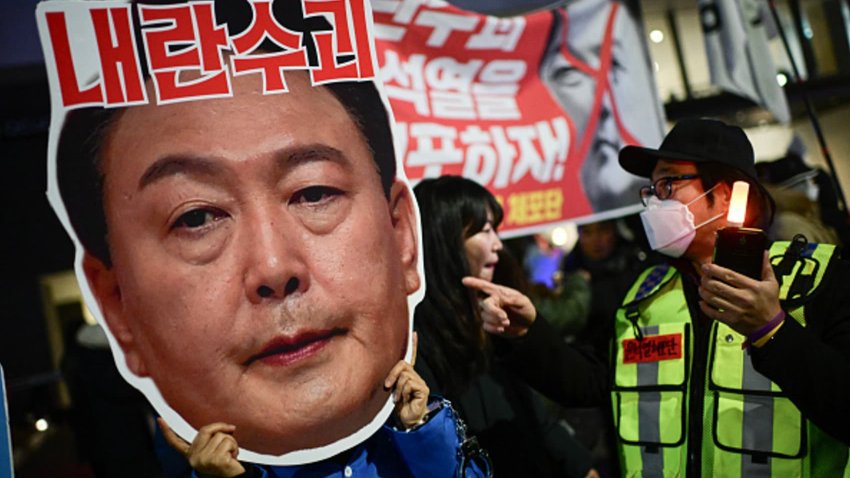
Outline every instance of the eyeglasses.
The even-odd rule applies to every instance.
[[[688,175],[670,176],[660,178],[650,185],[644,186],[640,189],[640,197],[644,206],[647,206],[649,201],[650,197],[654,196],[661,200],[669,199],[671,196],[673,191],[672,186],[674,182],[695,179],[700,177],[694,174],[686,174]]]

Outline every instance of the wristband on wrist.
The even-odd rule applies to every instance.
[[[775,328],[763,337],[752,343],[752,347],[756,348],[760,348],[773,338],[780,328],[784,325],[784,320]]]
[[[746,341],[742,344],[742,348],[747,348],[751,346],[760,347],[775,334],[784,322],[786,315],[784,311],[780,310],[773,318],[753,333],[749,335]]]

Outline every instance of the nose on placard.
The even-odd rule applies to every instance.
[[[292,276],[285,284],[282,288],[283,296],[289,295],[293,293],[298,289],[300,282],[298,278]],[[265,284],[257,287],[257,295],[262,298],[268,298],[274,296],[276,291],[274,287]]]

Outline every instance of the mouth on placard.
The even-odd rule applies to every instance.
[[[305,332],[290,336],[277,337],[266,344],[260,352],[252,356],[245,362],[246,366],[259,362],[269,365],[282,366],[290,365],[308,358],[319,352],[335,338],[346,334],[348,330],[341,328],[332,328]]]

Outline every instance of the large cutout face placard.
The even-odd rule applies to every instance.
[[[375,82],[369,6],[361,1],[246,2],[234,0],[157,5],[56,0],[40,4],[37,15],[52,89],[53,109],[49,153],[49,199],[78,246],[77,271],[88,302],[107,331],[120,373],[144,394],[177,433],[190,442],[201,427],[217,421],[234,424],[242,460],[271,464],[297,464],[327,458],[368,438],[387,418],[394,407],[382,383],[392,367],[409,354],[412,309],[421,297],[417,212],[402,169],[396,161],[385,99]]]

